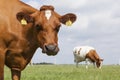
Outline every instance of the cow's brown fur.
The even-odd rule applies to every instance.
[[[39,10],[35,9],[28,5],[18,0],[0,0],[0,80],[4,80],[4,64],[8,66],[11,70],[12,76],[12,80],[20,80],[21,72],[26,66],[29,63],[37,48],[40,47],[44,53],[45,53],[48,55],[55,55],[57,54],[59,50],[58,45],[58,39],[57,34],[59,30],[60,26],[60,23],[66,24],[65,23],[68,19],[72,21],[73,23],[76,19],[76,16],[73,14],[67,14],[63,16],[60,15],[55,12],[53,6],[44,6]],[[44,17],[46,8],[52,10],[52,15],[49,21]],[[27,22],[27,24],[22,26],[21,21],[24,18]]]
[[[81,47],[78,52],[79,56],[80,55]]]
[[[95,50],[91,50],[87,53],[86,58],[88,58],[94,63],[96,63],[96,66],[99,68],[101,64],[102,63],[100,62],[104,60],[100,58]]]

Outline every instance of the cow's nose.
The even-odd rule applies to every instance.
[[[46,50],[49,51],[54,51],[56,49],[56,45],[45,45]]]
[[[58,53],[59,49],[57,45],[53,45],[51,44],[49,45],[45,45],[43,51],[42,52],[47,54],[48,55],[56,55]]]

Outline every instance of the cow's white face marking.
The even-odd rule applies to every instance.
[[[45,16],[47,19],[48,20],[49,20],[52,14],[51,15],[51,10],[46,10],[45,12]]]

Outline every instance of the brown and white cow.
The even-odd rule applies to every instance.
[[[43,6],[38,10],[18,0],[0,0],[0,80],[4,80],[4,64],[8,66],[11,70],[12,78],[12,80],[20,80],[21,72],[26,66],[30,61],[34,54],[37,48],[40,47],[42,50],[42,52],[47,54],[48,55],[55,55],[57,54],[59,50],[58,45],[58,37],[57,35],[61,26],[61,23],[66,24],[66,22],[70,24],[74,22],[76,19],[76,15],[69,13],[65,15],[62,16],[58,14],[58,13],[54,11],[54,7],[52,6]]]
[[[93,63],[95,67],[96,66],[98,67],[96,68],[101,68],[102,63],[100,63],[104,60],[102,59],[98,56],[98,55],[96,51],[93,47],[87,46],[77,46],[79,47],[75,47],[73,50],[74,58],[74,62],[76,63],[76,67],[78,67],[78,63],[84,61],[86,61],[86,68],[88,68],[88,62]]]

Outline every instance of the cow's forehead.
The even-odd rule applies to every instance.
[[[54,7],[50,5],[44,5],[40,8],[40,12],[41,12],[45,13],[43,14],[47,19],[48,20],[49,20],[51,16],[56,16],[55,12],[56,13],[55,11],[54,13]]]
[[[33,16],[35,19],[35,23],[38,24],[48,24],[46,23],[51,24],[58,24],[59,25],[61,23],[58,16],[57,17],[56,12],[53,11],[48,9],[48,10],[39,11],[35,16]]]
[[[40,11],[49,10],[54,11],[54,7],[50,5],[43,5],[40,9]]]
[[[45,16],[47,19],[48,21],[52,15],[51,10],[45,10]]]

